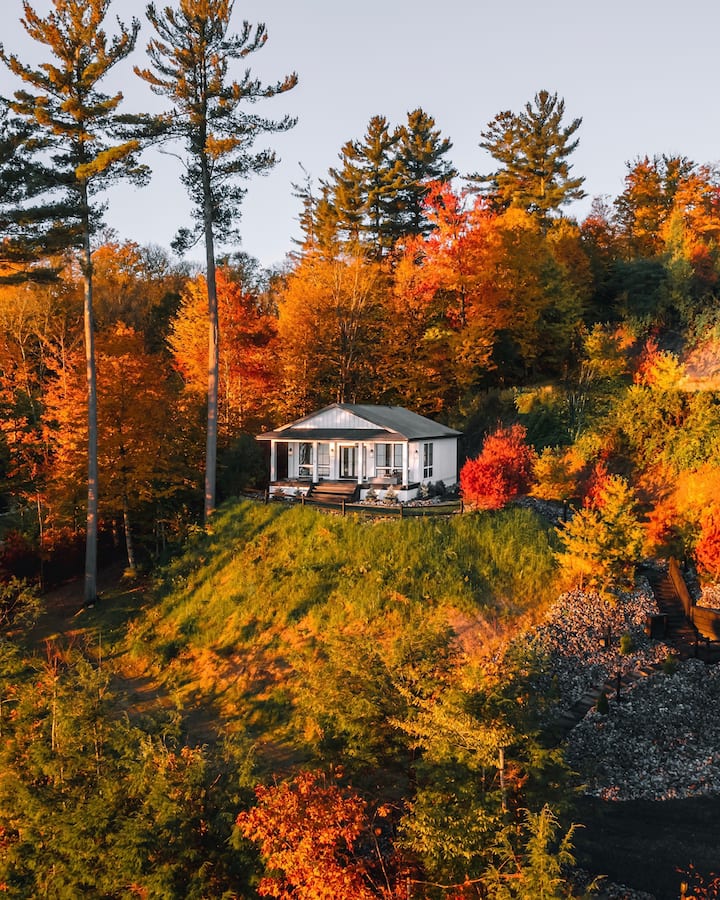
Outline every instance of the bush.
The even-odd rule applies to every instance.
[[[462,496],[467,503],[479,509],[500,509],[515,497],[528,491],[532,477],[535,454],[533,449],[525,443],[526,431],[520,424],[506,428],[501,428],[486,437],[481,454],[475,459],[467,461],[461,470],[460,479]]]
[[[24,580],[13,578],[0,585],[0,626],[6,629],[17,628],[30,628],[35,624],[42,610],[42,603],[36,589]]]

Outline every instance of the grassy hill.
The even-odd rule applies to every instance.
[[[280,734],[301,704],[308,680],[330,681],[355,659],[373,660],[387,670],[405,667],[423,651],[447,654],[456,629],[471,643],[539,609],[552,595],[553,567],[550,529],[529,511],[520,509],[450,518],[368,521],[279,504],[264,506],[247,501],[227,507],[215,518],[211,533],[197,532],[183,553],[162,574],[154,592],[154,603],[129,631],[129,649],[135,663],[155,672],[182,708],[213,703],[224,727],[251,728],[254,734],[298,742],[298,734]]]

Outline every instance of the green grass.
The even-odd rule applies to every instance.
[[[381,644],[400,639],[409,642],[422,621],[447,622],[455,615],[510,624],[517,616],[542,605],[553,596],[552,531],[529,510],[513,508],[504,511],[439,518],[373,520],[324,514],[313,509],[241,502],[225,507],[214,520],[211,533],[196,532],[183,553],[162,572],[149,611],[131,630],[130,653],[152,666],[177,691],[179,705],[207,691],[222,698],[226,714],[237,720],[243,707],[256,710],[291,678],[296,667],[321,650],[334,635],[370,635]],[[281,718],[274,707],[272,719],[277,723]]]

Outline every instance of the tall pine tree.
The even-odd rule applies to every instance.
[[[229,80],[228,71],[231,61],[242,59],[263,46],[268,38],[264,23],[253,27],[246,20],[239,35],[229,32],[234,0],[180,0],[178,8],[165,7],[160,13],[152,3],[147,8],[147,15],[157,35],[147,44],[151,67],[134,70],[155,92],[171,101],[169,111],[145,121],[156,138],[180,142],[184,147],[184,182],[193,205],[194,228],[181,230],[174,246],[183,251],[204,238],[209,321],[208,366],[208,413],[204,509],[206,522],[215,507],[218,412],[218,379],[219,337],[215,251],[216,242],[237,236],[233,221],[245,192],[238,181],[271,168],[277,160],[272,151],[252,152],[254,141],[265,132],[283,132],[295,124],[290,116],[274,121],[245,112],[245,105],[289,91],[298,81],[294,73],[273,85],[262,85],[247,69],[240,80]]]
[[[458,173],[445,157],[452,147],[450,138],[442,138],[433,118],[418,107],[407,115],[407,124],[399,127],[397,151],[402,180],[398,201],[398,236],[428,234],[432,227],[426,209],[426,201],[431,185],[436,182],[448,182]]]
[[[578,145],[578,138],[573,139],[583,119],[576,118],[564,126],[565,102],[556,95],[542,89],[518,114],[508,111],[500,112],[487,126],[479,146],[488,151],[500,167],[488,175],[472,175],[471,180],[483,185],[483,189],[500,209],[517,206],[537,216],[544,221],[563,206],[585,196],[582,186],[584,177],[571,177],[568,158]]]
[[[98,505],[97,420],[97,394],[94,341],[93,284],[91,238],[101,222],[102,206],[96,201],[96,193],[120,176],[141,178],[143,173],[134,160],[139,142],[119,139],[116,130],[121,93],[111,95],[101,92],[100,83],[111,69],[132,51],[140,24],[134,19],[128,29],[118,20],[118,34],[109,38],[103,26],[111,0],[52,0],[52,9],[44,19],[25,1],[22,23],[28,35],[49,52],[49,59],[35,67],[21,62],[19,58],[0,49],[0,58],[27,87],[16,92],[9,108],[32,127],[26,145],[43,144],[52,160],[45,170],[45,183],[37,188],[39,197],[46,194],[62,216],[58,237],[78,249],[84,280],[84,328],[88,406],[88,484],[85,589],[86,602],[93,602],[96,596]]]

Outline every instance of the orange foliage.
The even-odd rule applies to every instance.
[[[527,434],[525,427],[517,424],[507,428],[500,428],[485,439],[481,453],[476,459],[467,461],[460,472],[461,492],[465,502],[479,509],[499,509],[515,497],[528,491],[533,476],[534,450],[524,442]]]
[[[258,890],[259,895],[292,900],[372,900],[379,895],[367,884],[365,863],[356,855],[355,848],[360,838],[369,834],[370,829],[364,801],[356,795],[329,780],[323,772],[304,771],[290,781],[268,787],[256,786],[257,805],[237,817],[236,824],[244,837],[258,844],[269,874],[261,880]],[[389,896],[384,890],[380,895]]]
[[[684,373],[683,368],[674,354],[668,351],[663,351],[659,349],[657,342],[654,338],[650,338],[646,343],[640,358],[637,370],[634,377],[635,383],[659,390],[676,390],[680,388]]]
[[[223,429],[253,430],[265,421],[270,394],[269,387],[272,380],[272,357],[270,352],[275,333],[275,320],[258,308],[256,298],[243,290],[242,285],[232,279],[228,269],[218,268],[216,275],[220,334],[219,385],[220,425]],[[185,380],[187,389],[200,397],[206,396],[208,387],[208,329],[207,292],[204,276],[199,276],[187,285],[169,340],[177,368]]]
[[[715,579],[720,578],[720,504],[716,502],[704,511],[701,517],[701,530],[695,548],[695,557],[699,570]]]

